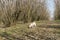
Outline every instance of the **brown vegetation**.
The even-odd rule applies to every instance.
[[[55,0],[55,20],[60,20],[60,0]]]
[[[6,26],[10,26],[10,24],[15,23],[19,20],[19,21],[23,21],[24,23],[34,21],[44,20],[48,20],[48,13],[46,9],[45,1],[43,0],[44,1],[40,0],[36,1],[37,0],[0,0],[0,11],[1,17],[0,15],[1,19],[0,17],[2,23]],[[41,1],[42,1],[42,2],[41,3]]]

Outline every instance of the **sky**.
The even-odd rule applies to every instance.
[[[54,4],[54,0],[46,0],[46,3],[48,10],[49,8],[49,12],[50,18],[48,19],[53,20],[54,18],[54,9],[55,5]]]

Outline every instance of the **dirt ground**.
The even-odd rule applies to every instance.
[[[27,24],[17,24],[13,26],[6,28],[0,28],[0,40],[60,40],[60,25],[58,24],[55,25],[51,23],[50,24],[46,23],[37,23],[37,26],[32,28],[28,28],[29,23]]]

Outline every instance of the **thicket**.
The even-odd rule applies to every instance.
[[[48,17],[48,12],[46,7],[45,2],[44,0],[0,0],[0,22],[4,24],[2,25],[4,25],[6,26],[4,27],[9,26],[12,24],[17,22],[18,21],[23,21],[24,23],[34,21],[44,20],[48,20],[49,16]]]

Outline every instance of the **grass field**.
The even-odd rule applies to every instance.
[[[37,24],[37,26],[33,28],[28,28],[29,23],[22,24],[18,23],[16,25],[12,25],[11,27],[4,28],[0,28],[0,40],[60,40],[60,24],[55,22],[50,22],[44,21],[46,22],[36,22]]]

